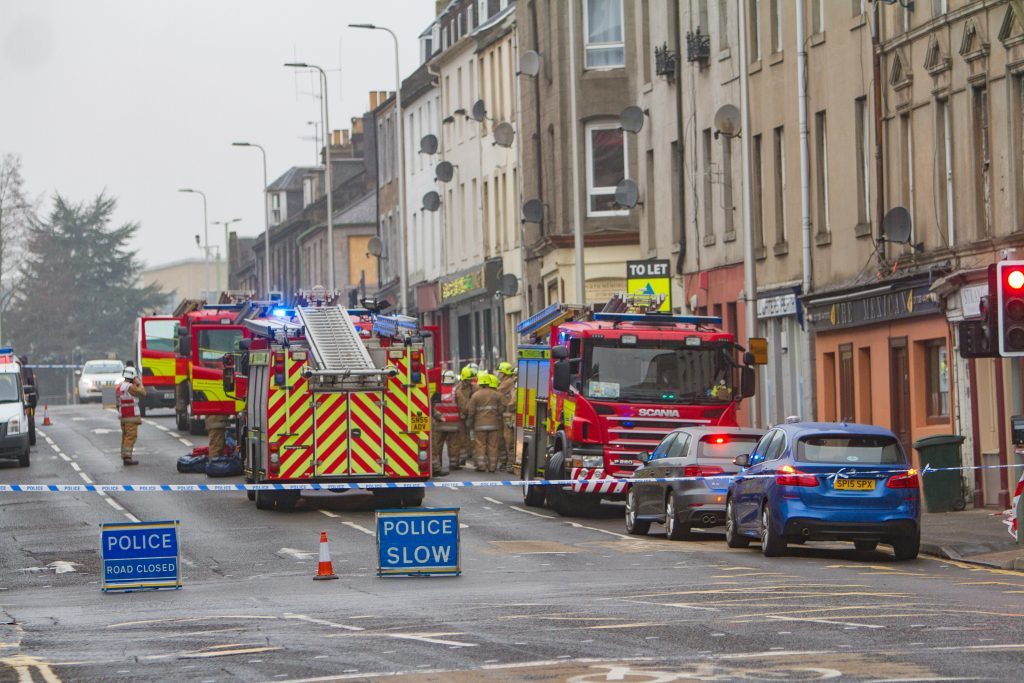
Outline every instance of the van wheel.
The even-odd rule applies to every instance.
[[[27,446],[23,453],[19,455],[18,462],[19,467],[30,467],[30,450]]]
[[[725,533],[727,546],[735,549],[748,548],[751,539],[740,534],[736,517],[734,501],[730,498],[727,503],[726,512]]]

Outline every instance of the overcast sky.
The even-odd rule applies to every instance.
[[[178,188],[193,187],[207,192],[210,221],[242,218],[231,228],[251,237],[262,232],[262,170],[258,150],[233,148],[230,142],[244,139],[266,146],[270,181],[292,166],[314,164],[313,128],[306,122],[320,119],[317,80],[281,66],[290,60],[318,64],[328,70],[331,128],[346,128],[368,108],[368,90],[394,90],[393,43],[387,33],[346,28],[350,22],[370,22],[390,27],[399,35],[402,78],[418,67],[418,36],[433,18],[435,0],[0,0],[0,152],[21,154],[26,185],[33,195],[58,191],[75,201],[89,198],[104,189],[119,199],[118,220],[142,223],[135,246],[149,266],[201,255],[193,236],[202,230],[201,197],[177,193]],[[210,244],[223,249],[223,227],[210,225]]]

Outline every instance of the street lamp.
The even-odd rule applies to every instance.
[[[265,149],[259,144],[248,142],[233,142],[232,145],[238,147],[250,147],[258,149],[261,153],[263,166],[263,172],[264,204],[263,208],[265,229],[264,235],[265,257],[264,281],[265,290],[268,294],[268,300],[271,287],[270,280],[270,264],[269,207],[267,199],[268,186],[267,177],[267,166]]]
[[[330,149],[331,145],[329,122],[328,89],[326,72],[319,66],[302,62],[303,63],[285,63],[284,67],[297,68],[305,68],[316,69],[321,75],[323,131],[325,143],[325,177],[327,201],[327,245],[329,256],[328,262],[329,266],[329,291],[334,292],[336,288],[335,275],[335,254],[333,238],[333,226],[332,181]]]
[[[210,292],[209,251],[208,231],[207,208],[207,199],[204,192],[194,189],[186,188],[177,190],[183,193],[191,193],[201,195],[203,202],[204,232],[204,240],[205,244],[204,253],[204,268],[205,290],[208,297]]]
[[[216,225],[223,225],[224,229],[225,245],[224,253],[225,265],[225,275],[224,290],[228,290],[230,268],[229,257],[229,228],[230,224],[242,221],[241,217],[224,221],[212,221]]]
[[[348,26],[352,28],[384,31],[391,35],[394,45],[395,88],[397,128],[397,172],[399,188],[400,209],[399,213],[401,242],[400,257],[400,299],[401,311],[403,315],[408,315],[408,283],[406,194],[403,157],[405,148],[403,138],[404,127],[401,94],[401,82],[399,60],[399,45],[397,36],[391,29],[370,23],[353,23]]]

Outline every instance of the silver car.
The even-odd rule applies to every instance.
[[[89,360],[79,372],[78,387],[79,401],[84,402],[102,400],[102,389],[106,387],[114,387],[121,381],[124,364],[119,360]]]
[[[647,534],[652,523],[665,524],[668,539],[681,540],[690,537],[692,528],[709,528],[724,525],[726,496],[731,476],[740,470],[733,462],[734,458],[751,452],[765,432],[758,429],[731,427],[687,427],[678,429],[666,435],[653,452],[640,455],[644,463],[631,477],[635,479],[657,478],[696,477],[685,481],[631,484],[627,497],[625,520],[628,533],[638,535]]]

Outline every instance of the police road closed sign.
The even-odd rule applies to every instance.
[[[178,537],[179,521],[171,521],[132,523],[114,523],[101,525],[101,549],[103,564],[102,591],[123,591],[181,587],[179,541]]]
[[[664,300],[657,310],[661,312],[671,312],[671,285],[670,260],[648,260],[646,261],[627,261],[627,294],[631,296],[653,296],[664,295]]]
[[[460,575],[459,550],[460,533],[457,508],[423,508],[412,510],[380,510],[377,516],[378,576],[401,575]]]

